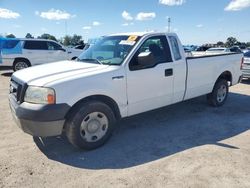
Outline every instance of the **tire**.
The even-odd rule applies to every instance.
[[[65,129],[66,135],[70,143],[79,148],[90,150],[95,149],[101,146],[111,137],[113,130],[115,126],[116,120],[114,113],[111,108],[107,105],[101,102],[97,101],[91,101],[82,104],[71,112],[69,116],[68,120],[66,120]]]
[[[78,57],[74,57],[70,60],[76,60],[77,58]]]
[[[30,67],[30,64],[28,60],[23,59],[21,60],[15,60],[15,62],[13,64],[13,71],[15,72],[22,69]]]
[[[225,102],[228,96],[229,86],[228,87],[228,83],[225,79],[221,79],[217,81],[213,89],[212,93],[208,94],[207,97],[208,103],[212,106],[217,107],[222,106]]]

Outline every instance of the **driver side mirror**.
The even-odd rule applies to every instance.
[[[153,52],[141,52],[138,56],[137,58],[138,62],[139,65],[143,67],[151,67],[155,65],[156,64],[154,56],[152,53]]]

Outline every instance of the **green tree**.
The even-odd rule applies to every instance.
[[[73,36],[66,35],[66,36],[62,38],[61,43],[62,41],[63,45],[68,46],[74,46],[82,44],[84,44],[84,41],[82,40],[82,36],[74,34]]]
[[[228,37],[230,38],[227,38],[227,40],[225,44],[226,44],[226,47],[231,47],[236,44],[238,43],[236,42],[238,42],[236,38],[232,37]]]
[[[27,33],[25,37],[26,38],[35,38],[29,33]]]
[[[52,35],[45,33],[43,34],[37,38],[41,39],[47,39],[57,41],[56,37]]]
[[[71,45],[71,40],[72,40],[70,36],[68,35],[66,35],[62,40],[64,46],[68,46]]]
[[[217,46],[221,46],[220,47],[224,46],[224,42],[220,41],[218,41],[217,44]]]
[[[71,45],[75,46],[80,44],[82,40],[82,36],[74,34],[72,38]]]
[[[16,38],[14,34],[9,34],[5,36],[7,37],[5,38]]]

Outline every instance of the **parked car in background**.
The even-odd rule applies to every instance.
[[[247,47],[246,49],[242,49],[242,52],[245,53],[249,51],[250,51]]]
[[[219,47],[220,48],[208,48],[210,49],[206,50],[206,54],[216,54],[225,53],[229,53],[230,51],[231,50],[227,48],[223,48]]]
[[[86,44],[80,44],[82,45],[78,45],[74,47],[74,49],[83,50]]]
[[[239,46],[233,46],[229,48],[230,52],[243,53]]]
[[[244,78],[250,78],[250,51],[246,52],[244,54],[244,60],[242,66],[243,79]]]
[[[12,66],[13,70],[15,71],[32,66],[64,60],[73,60],[77,58],[81,54],[82,50],[78,50],[71,48],[67,48],[56,42],[51,40],[41,39],[5,39],[1,41],[1,52],[0,59],[1,57],[0,66]]]
[[[193,50],[189,48],[190,47],[184,46],[183,47],[185,52],[191,52]]]
[[[201,46],[199,47],[194,51],[200,52],[208,50],[210,47],[205,46]]]

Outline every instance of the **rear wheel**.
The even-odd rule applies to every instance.
[[[115,116],[111,108],[107,105],[101,102],[95,101],[84,103],[82,105],[73,111],[69,118],[66,122],[66,126],[65,128],[67,137],[70,143],[77,147],[88,150],[97,148],[104,144],[110,137],[113,131],[114,127],[116,121]]]
[[[207,97],[209,104],[215,107],[217,107],[222,106],[225,102],[227,98],[228,94],[229,86],[228,87],[228,83],[225,79],[221,79],[217,81],[213,89],[212,93],[208,94]]]
[[[16,71],[26,68],[27,68],[31,65],[30,64],[27,60],[23,59],[25,60],[16,60],[13,65],[13,70]]]

